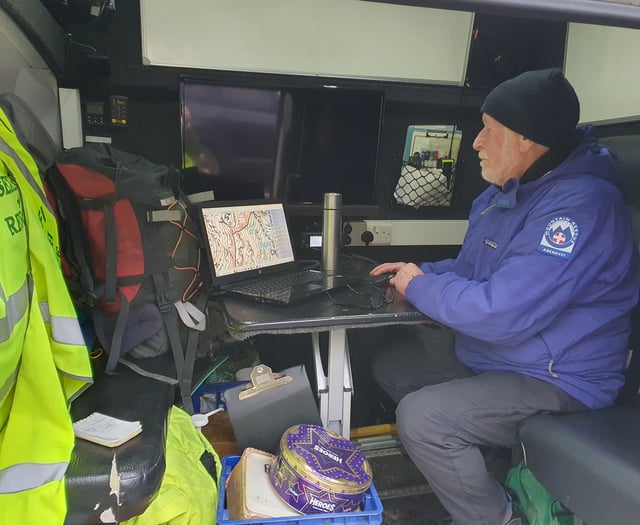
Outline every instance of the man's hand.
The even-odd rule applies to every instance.
[[[423,275],[422,271],[415,263],[395,262],[392,263],[383,263],[373,268],[370,272],[370,277],[375,277],[387,273],[393,273],[396,275],[388,281],[388,284],[394,286],[397,291],[403,295],[405,295],[406,288],[411,280],[417,275]]]

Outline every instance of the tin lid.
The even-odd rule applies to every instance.
[[[372,480],[372,470],[366,458],[356,445],[347,439],[329,430],[317,425],[301,424],[289,428],[282,436],[280,447],[280,452],[284,460],[301,475],[323,487],[337,492],[357,494],[366,491]]]

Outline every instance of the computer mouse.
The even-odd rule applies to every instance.
[[[371,278],[371,282],[376,285],[381,284],[387,284],[389,280],[395,277],[395,273],[385,273]]]

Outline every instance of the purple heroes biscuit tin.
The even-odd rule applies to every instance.
[[[281,437],[279,454],[270,472],[271,482],[277,494],[294,509],[304,514],[330,513],[347,512],[358,509],[363,500],[364,493],[370,486],[372,479],[372,471],[366,458],[356,445],[347,439],[321,426],[303,424],[290,427]]]

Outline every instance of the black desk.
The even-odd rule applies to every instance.
[[[386,292],[386,297],[393,300],[375,309],[343,305],[358,303],[367,304],[372,285],[363,283],[354,287],[360,294],[347,289],[331,292],[330,296],[324,295],[290,306],[274,306],[222,295],[220,301],[231,335],[239,340],[259,334],[270,334],[311,333],[322,423],[328,428],[348,438],[350,433],[350,409],[353,392],[346,331],[353,328],[363,328],[396,324],[418,324],[429,320],[402,297],[390,287]],[[329,332],[328,345],[328,368],[326,376],[320,358],[319,332]]]

